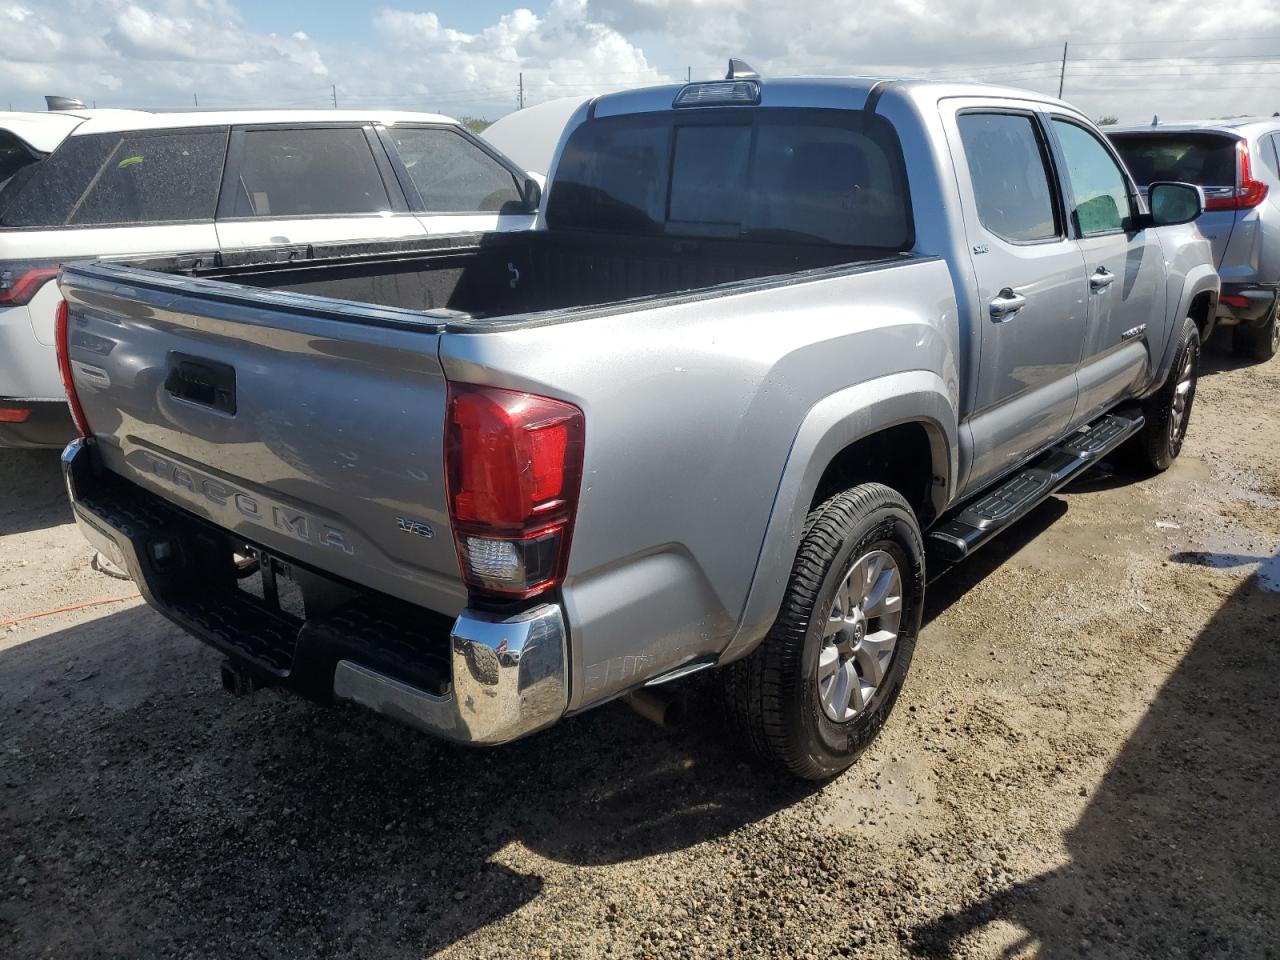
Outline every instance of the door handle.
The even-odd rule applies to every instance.
[[[1095,272],[1090,276],[1090,286],[1093,291],[1101,291],[1106,289],[1116,280],[1116,274],[1112,273],[1104,266],[1099,266]]]
[[[1016,293],[1011,288],[1005,287],[991,301],[989,306],[991,319],[996,322],[1005,322],[1013,318],[1027,303],[1027,298],[1023,295]]]

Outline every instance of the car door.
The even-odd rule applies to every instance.
[[[272,245],[422,237],[423,229],[409,208],[384,150],[371,124],[337,123],[329,125],[295,124],[233,127],[218,209],[217,226],[218,240],[224,249]]]
[[[1139,381],[1145,379],[1154,360],[1148,345],[1148,332],[1162,331],[1167,299],[1164,258],[1154,229],[1134,229],[1138,208],[1136,191],[1110,144],[1077,118],[1053,113],[1051,123],[1071,231],[1078,239],[1088,280],[1088,326],[1083,340],[1078,374],[1079,399],[1073,422],[1085,423],[1126,394]]]
[[[1079,248],[1067,232],[1047,135],[1039,114],[1016,102],[967,106],[962,100],[953,114],[943,114],[956,166],[969,253],[977,289],[977,336],[976,385],[968,424],[972,451],[966,491],[978,489],[1056,439],[1066,430],[1076,404],[1076,370],[1086,323],[1083,262]]]
[[[531,229],[536,215],[536,203],[524,194],[527,175],[494,149],[455,125],[433,124],[399,124],[379,129],[411,207],[428,235]]]

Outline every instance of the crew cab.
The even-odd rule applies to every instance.
[[[58,374],[54,345],[54,319],[59,297],[54,279],[62,262],[113,255],[226,250],[341,240],[410,238],[469,230],[529,229],[534,205],[525,173],[453,120],[432,114],[361,111],[251,111],[170,113],[85,109],[72,100],[69,108],[43,113],[0,113],[0,446],[62,447],[75,435]]]
[[[616,698],[659,697],[663,683],[714,668],[725,708],[750,750],[803,778],[842,771],[882,728],[903,684],[918,637],[927,578],[967,557],[1076,475],[1122,446],[1149,471],[1167,468],[1180,451],[1195,394],[1201,325],[1214,315],[1219,286],[1207,243],[1189,224],[1204,208],[1199,187],[1155,182],[1144,200],[1104,136],[1071,105],[1018,89],[880,78],[764,79],[735,61],[726,80],[632,90],[586,101],[565,127],[533,229],[384,244],[73,265],[63,269],[62,359],[71,404],[83,435],[63,455],[75,517],[89,540],[129,571],[155,609],[225,655],[224,682],[237,693],[270,684],[322,701],[349,700],[452,740],[479,745],[509,741]]]

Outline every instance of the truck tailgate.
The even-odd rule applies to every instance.
[[[68,303],[68,350],[76,389],[105,467],[256,545],[315,568],[453,616],[466,604],[449,524],[443,473],[443,434],[448,389],[437,355],[441,325],[429,315],[290,293],[276,293],[97,263],[65,269],[60,286]]]

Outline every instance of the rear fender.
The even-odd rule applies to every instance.
[[[820,401],[809,412],[796,435],[783,472],[738,630],[720,657],[721,664],[746,656],[763,638],[779,611],[810,505],[827,466],[848,446],[888,428],[907,423],[921,423],[929,437],[934,477],[933,508],[939,514],[951,500],[958,469],[956,390],[929,371],[912,371],[895,374],[850,387]]]

